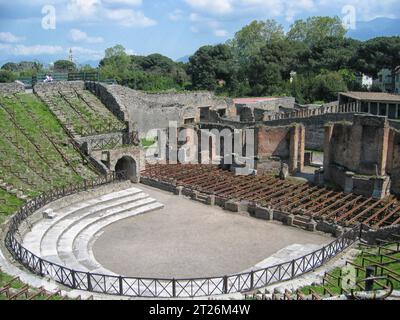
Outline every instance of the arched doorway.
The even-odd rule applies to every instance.
[[[118,160],[118,161],[115,167],[115,171],[116,173],[118,178],[122,179],[125,177],[136,183],[138,182],[137,171],[136,161],[131,157],[129,156],[125,156]]]

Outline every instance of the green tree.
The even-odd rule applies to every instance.
[[[12,72],[16,72],[20,71],[18,69],[18,65],[17,63],[9,62],[5,64],[0,68],[3,70],[4,70]]]
[[[15,81],[16,79],[15,74],[12,72],[8,70],[2,70],[4,69],[0,70],[0,83],[10,83]]]
[[[101,75],[106,78],[110,78],[114,79],[118,82],[121,83],[129,78],[129,74],[132,70],[131,58],[127,53],[126,55],[125,48],[121,45],[117,45],[113,47],[105,50],[105,56],[100,62],[99,66]]]
[[[55,62],[54,63],[54,72],[67,73],[72,72],[76,72],[77,69],[76,64],[68,60],[59,60]]]
[[[360,47],[357,53],[355,64],[358,70],[372,77],[376,77],[379,71],[384,68],[391,70],[392,74],[392,89],[394,93],[395,90],[396,67],[400,65],[400,37],[396,36],[397,37],[378,37],[365,42]]]
[[[347,31],[343,25],[341,19],[338,17],[322,17],[318,16],[316,17],[309,17],[306,21],[302,20],[297,20],[291,27],[287,35],[287,37],[291,40],[301,41],[305,43],[310,46],[331,37],[336,38],[342,39],[346,36]]]
[[[337,100],[339,92],[347,91],[348,89],[346,83],[343,79],[342,75],[338,72],[325,72],[318,75],[313,79],[311,84],[312,86],[311,95],[312,93],[311,99],[314,101],[332,101]]]
[[[297,70],[299,63],[299,57],[301,57],[304,51],[304,47],[298,42],[283,39],[270,42],[263,46],[258,53],[250,57],[251,62],[248,72],[249,83],[252,89],[254,95],[264,94],[268,95],[275,94],[283,94],[285,90],[285,81],[289,80],[291,71]]]
[[[341,69],[351,69],[353,66],[353,61],[358,49],[360,45],[359,41],[351,39],[334,37],[328,37],[323,40],[313,43],[308,52],[307,61],[308,59],[307,67],[310,72],[317,74],[324,70],[337,71]]]
[[[148,56],[132,56],[132,62],[136,70],[140,70],[142,71],[149,72],[163,76],[172,78],[177,84],[182,85],[189,80],[189,78],[184,67],[184,64],[175,62],[169,58],[164,56],[160,54],[153,54]]]
[[[20,77],[25,77],[32,76],[42,71],[43,70],[43,66],[42,64],[38,62],[26,61],[22,61],[18,63],[13,63],[11,62],[7,63],[2,66],[2,69],[8,71],[13,72]]]
[[[264,21],[254,21],[244,27],[236,33],[234,38],[226,43],[229,46],[242,67],[244,71],[251,62],[250,57],[258,53],[261,48],[269,42],[273,42],[277,40],[281,40],[285,38],[284,28],[274,20],[268,20]]]
[[[235,83],[236,72],[237,72],[233,55],[230,49],[227,45],[220,44],[216,46],[205,46],[200,48],[190,59],[188,70],[192,78],[192,84],[194,89],[208,90],[215,91],[221,83],[225,83],[225,86],[230,90]]]

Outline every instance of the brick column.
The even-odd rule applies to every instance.
[[[290,147],[289,166],[289,170],[291,174],[293,174],[297,173],[298,169],[299,153],[299,133],[298,126],[296,125],[291,128],[290,133]]]
[[[381,176],[385,176],[386,174],[387,158],[388,155],[389,139],[390,128],[386,123],[384,127],[379,129],[379,134],[380,140],[379,138],[378,153],[379,158],[378,161],[378,175]]]
[[[325,131],[324,152],[324,179],[326,180],[330,180],[330,168],[332,153],[331,147],[331,143],[333,132],[334,126],[335,125],[331,124],[325,126]]]
[[[305,157],[305,134],[306,134],[304,125],[300,125],[299,128],[299,157],[298,168],[301,173],[304,169]]]

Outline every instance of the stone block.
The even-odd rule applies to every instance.
[[[208,197],[207,200],[207,204],[211,206],[215,206],[216,200],[216,199],[215,195],[212,195]]]
[[[349,194],[353,192],[354,188],[354,180],[353,180],[355,173],[351,172],[346,172],[345,174],[345,178],[344,193]]]
[[[243,205],[243,204],[235,200],[230,200],[226,202],[225,203],[225,207],[224,205],[225,210],[233,212],[240,212],[246,210]]]
[[[307,224],[306,229],[306,230],[311,232],[315,232],[317,228],[317,222],[313,220],[312,220]]]
[[[284,223],[285,225],[289,226],[293,226],[294,220],[295,220],[295,216],[293,215],[288,215],[285,220]]]
[[[181,186],[180,186],[176,187],[176,189],[175,194],[179,196],[182,196],[183,194],[183,189],[185,189]]]
[[[51,209],[48,209],[44,211],[43,214],[43,218],[46,219],[52,220],[53,219],[56,217],[56,213]]]
[[[319,186],[324,185],[325,181],[324,176],[324,171],[323,169],[319,169],[315,171],[314,179],[314,183]]]
[[[374,188],[372,196],[374,199],[378,199],[378,200],[386,198],[390,193],[391,183],[390,177],[379,177],[375,179]]]
[[[264,220],[271,221],[274,219],[274,211],[271,209],[270,208],[256,207],[255,212],[255,214],[256,218]]]

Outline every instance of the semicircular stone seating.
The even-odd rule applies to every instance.
[[[108,274],[113,275],[111,271],[105,269],[95,260],[90,247],[96,234],[109,225],[121,220],[160,209],[164,206],[139,189],[135,188],[130,188],[120,191],[111,193],[98,197],[72,204],[68,206],[54,210],[54,215],[52,219],[43,219],[34,225],[31,230],[24,236],[23,243],[24,247],[44,259],[77,271]]]

